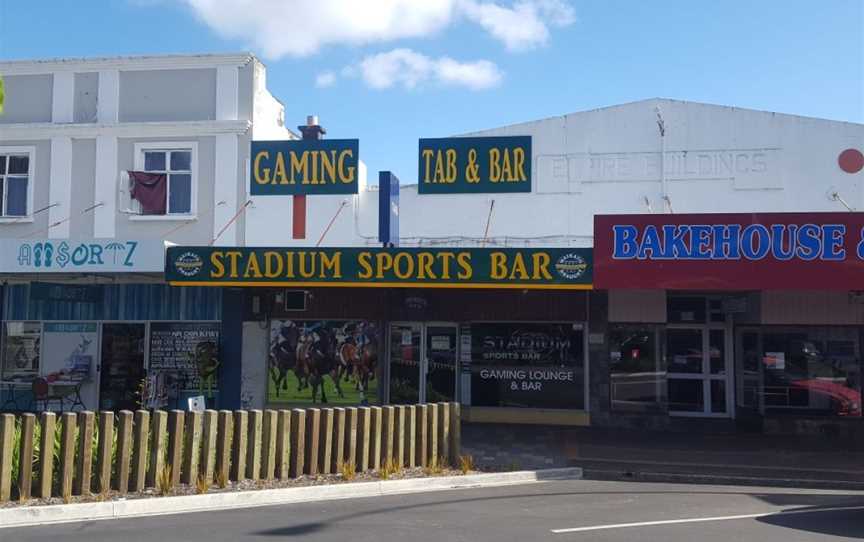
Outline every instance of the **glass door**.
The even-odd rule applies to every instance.
[[[425,325],[425,343],[426,347],[424,360],[426,368],[426,381],[424,402],[444,402],[455,401],[456,391],[458,328],[456,324],[450,323],[431,323]]]
[[[135,410],[140,408],[140,397],[141,383],[144,378],[145,342],[145,323],[106,323],[102,325],[101,368],[99,379],[99,410]]]
[[[456,397],[456,387],[458,344],[458,326],[453,323],[431,323],[409,322],[407,323],[391,323],[389,338],[389,402],[393,404],[411,404],[429,402],[453,401]]]
[[[423,343],[423,325],[419,323],[391,323],[389,333],[389,402],[393,404],[413,404],[421,402],[421,391],[425,385],[425,375],[421,370],[422,353],[424,352]]]
[[[727,335],[725,327],[709,326],[671,326],[667,329],[665,345],[668,368],[667,383],[667,394],[670,413],[679,415],[729,417],[729,400],[728,377],[731,373],[728,366]]]

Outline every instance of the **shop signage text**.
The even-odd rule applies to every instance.
[[[502,137],[467,137],[432,139],[419,139],[418,191],[421,194],[470,193],[515,193],[531,191],[531,136],[506,136]]]
[[[763,289],[782,288],[861,289],[860,274],[864,269],[864,213],[767,213],[763,214],[647,215],[599,216],[595,218],[598,288],[675,288]]]
[[[63,240],[53,239],[26,240],[2,239],[0,243],[0,273],[37,272],[42,273],[109,272],[161,272],[164,268],[164,258],[165,246],[163,240],[82,239]]]
[[[420,286],[431,287],[589,289],[592,281],[591,249],[575,248],[525,249],[506,248],[498,249],[467,248],[461,249],[429,249],[337,248],[315,249],[190,247],[170,247],[167,256],[166,277],[174,285],[282,285],[400,287]]]
[[[250,195],[311,195],[358,194],[359,141],[355,139],[340,140],[329,139],[325,140],[253,141],[251,145],[251,154]]]

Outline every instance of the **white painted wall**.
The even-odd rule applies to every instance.
[[[400,228],[402,245],[480,245],[493,199],[489,246],[591,246],[593,242],[593,215],[608,213],[640,213],[669,211],[663,196],[661,165],[663,161],[668,196],[674,213],[831,211],[846,212],[844,205],[828,196],[835,191],[852,207],[864,211],[864,172],[851,175],[840,170],[836,160],[841,151],[851,147],[864,151],[864,125],[679,101],[654,99],[492,129],[465,135],[532,135],[533,190],[531,194],[418,195],[416,185],[401,186]],[[340,205],[341,197],[309,197],[310,238],[301,243],[291,241],[276,224],[290,224],[290,201],[270,203],[255,197],[255,218],[246,237],[249,244],[314,244],[321,217],[332,217]],[[352,203],[358,227],[339,224],[328,234],[325,245],[377,245],[377,192],[362,192]],[[657,122],[658,106],[666,127],[665,142],[661,142]]]

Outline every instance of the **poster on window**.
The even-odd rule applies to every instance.
[[[41,374],[50,382],[68,382],[91,381],[95,369],[95,362],[98,345],[98,333],[96,323],[66,322],[45,322],[43,328],[43,341]]]
[[[176,399],[180,392],[196,392],[211,398],[218,389],[217,375],[220,362],[220,324],[211,322],[155,322],[150,325],[149,358],[148,372],[152,389],[148,389],[148,394],[154,401],[166,398]]]
[[[41,324],[37,322],[6,322],[3,355],[3,365],[2,378],[12,380],[20,378],[30,378],[39,371]]]
[[[271,320],[268,355],[268,403],[351,405],[378,403],[379,375],[379,326],[374,322],[358,320]]]
[[[566,323],[471,323],[471,406],[584,409],[584,358],[583,331],[580,324]]]

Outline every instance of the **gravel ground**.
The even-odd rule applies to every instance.
[[[341,474],[331,474],[311,476],[307,475],[286,480],[245,480],[237,482],[229,482],[223,489],[214,483],[205,493],[219,493],[233,491],[242,491],[312,486],[353,482],[371,482],[386,479],[392,480],[441,476],[465,475],[461,470],[445,468],[432,472],[420,467],[403,469],[384,478],[379,471],[357,473],[353,479],[348,480]],[[0,508],[6,508],[26,506],[38,506],[62,504],[112,501],[169,496],[192,495],[202,493],[195,485],[180,484],[169,493],[162,496],[156,488],[148,488],[141,492],[130,492],[124,495],[113,490],[103,494],[93,494],[85,496],[73,496],[67,499],[56,497],[48,499],[31,499],[24,501],[12,501],[0,504]],[[466,474],[472,474],[476,471],[471,471]]]

